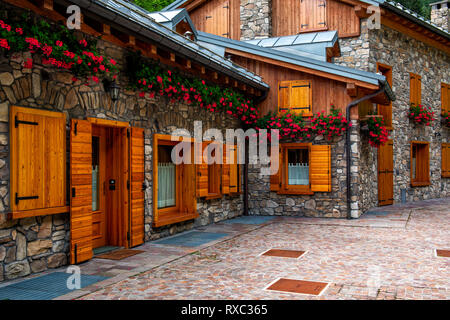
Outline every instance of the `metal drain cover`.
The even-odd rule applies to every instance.
[[[271,249],[261,254],[264,256],[280,257],[291,258],[298,258],[304,254],[306,252],[304,251],[291,250],[275,249]]]
[[[284,292],[296,293],[303,294],[314,295],[318,296],[323,292],[328,285],[328,283],[307,281],[301,280],[297,280],[281,278],[272,284],[267,287],[267,290],[271,290],[275,291]]]

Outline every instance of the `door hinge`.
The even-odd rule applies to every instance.
[[[206,19],[211,19],[213,17],[211,16],[206,16]]]
[[[37,199],[40,197],[38,196],[33,196],[19,197],[17,191],[15,194],[15,203],[17,206],[20,200],[26,200]]]
[[[306,27],[310,24],[301,24],[301,28]]]
[[[326,22],[320,22],[317,24],[322,25],[326,25]]]
[[[40,123],[36,122],[21,120],[19,120],[16,114],[15,119],[15,128],[19,128],[18,127],[19,124],[32,125],[37,125]]]
[[[326,7],[326,3],[325,2],[323,3],[318,5],[318,7]]]

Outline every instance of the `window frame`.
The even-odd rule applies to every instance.
[[[311,191],[311,149],[312,143],[284,143],[280,144],[282,156],[282,161],[280,181],[281,186],[280,191],[284,194],[312,195],[315,193]],[[309,185],[289,185],[288,182],[289,173],[288,170],[288,154],[289,150],[297,150],[301,149],[308,149],[309,167]]]
[[[222,198],[223,194],[222,193],[222,164],[214,163],[212,164],[207,164],[208,168],[208,193],[205,198],[206,200],[217,199]],[[204,141],[202,149],[202,156],[204,151],[209,145],[214,144],[220,145],[219,143],[212,141]],[[219,182],[215,187],[217,192],[210,192],[210,188],[213,181]],[[222,145],[222,153],[218,157],[223,156],[224,148]],[[211,171],[215,178],[216,179],[211,179]],[[220,151],[220,149],[216,148],[215,151]],[[219,155],[215,155],[216,160]],[[210,169],[212,165],[213,170]]]
[[[425,141],[412,141],[410,145],[410,181],[412,187],[417,187],[428,186],[431,184],[430,179],[430,143]],[[413,160],[413,150],[415,146],[426,146],[426,151],[425,156],[427,158],[423,159],[424,155],[422,150],[419,159],[419,150],[417,150],[416,159],[416,178],[413,178],[413,168],[412,164]],[[425,166],[427,170],[426,177],[418,177],[418,168],[423,166],[422,161],[426,161]],[[420,158],[420,163],[419,161]]]
[[[176,165],[176,183],[176,207],[158,208],[157,200],[158,162],[158,149],[159,145],[176,145],[182,141],[191,143],[191,165],[194,166],[194,139],[185,137],[177,137],[178,139],[171,140],[176,136],[160,134],[154,134],[153,137],[153,195],[153,227],[159,227],[185,221],[194,219],[199,216],[196,208],[195,185],[194,181],[194,185],[193,195],[191,200],[194,201],[193,206],[193,212],[188,212],[186,208],[189,206],[183,202],[183,197],[182,192],[183,188],[186,183],[183,179],[187,179],[184,174],[186,164],[182,164]],[[195,167],[193,170],[194,180],[195,180]]]

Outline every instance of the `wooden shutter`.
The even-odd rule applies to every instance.
[[[290,110],[294,113],[300,114],[301,113],[307,113],[311,112],[311,104],[312,98],[311,81],[292,81],[290,84]]]
[[[450,178],[450,143],[443,143],[441,148],[442,154],[441,158],[442,172],[442,177]]]
[[[195,142],[196,146],[195,150],[196,152],[195,156],[196,158],[196,197],[206,197],[208,194],[208,166],[207,162],[203,158],[203,151],[207,144],[198,143],[200,142]]]
[[[290,99],[290,81],[280,81],[278,87],[278,111],[280,112],[287,111],[289,108],[290,102],[289,97]]]
[[[311,152],[310,159],[310,174],[311,192],[331,192],[331,149],[330,145],[312,145],[310,151]]]
[[[237,147],[238,146],[234,145],[229,147],[230,153],[230,157],[234,158],[233,163],[229,163],[230,171],[230,178],[229,189],[230,193],[237,193],[239,190],[238,186],[239,182],[239,177],[238,158]]]
[[[129,230],[130,234],[129,243],[129,247],[134,247],[143,243],[144,241],[144,213],[145,211],[144,206],[145,196],[144,192],[145,178],[144,163],[145,159],[144,146],[144,129],[135,127],[132,127],[129,141],[130,159],[129,161],[130,165],[129,176],[130,186],[130,200],[129,219],[130,225]]]
[[[76,264],[88,260],[92,258],[92,133],[91,123],[86,120],[71,119],[70,144],[70,193],[71,197],[70,214],[70,231],[71,236],[70,251],[70,258],[71,264]]]
[[[300,32],[315,31],[327,29],[327,15],[326,0],[300,0]]]
[[[10,112],[11,166],[11,206],[13,219],[54,213],[67,212],[66,199],[66,140],[65,117],[64,113],[12,106]]]
[[[389,205],[393,204],[394,199],[393,198],[393,141],[389,140],[386,144],[380,147],[378,151],[378,190],[379,206]]]
[[[282,152],[282,148],[280,146],[279,149],[279,167],[277,173],[270,176],[270,190],[273,191],[278,191],[280,190],[281,178],[283,162]]]
[[[410,103],[417,105],[421,104],[421,76],[414,74],[410,73]]]
[[[232,146],[227,146],[225,143],[223,146],[223,154],[222,175],[222,180],[221,184],[222,188],[222,194],[229,194],[230,192],[230,169],[229,158],[230,148],[232,148]]]
[[[230,10],[229,1],[213,1],[208,3],[203,7],[201,9],[204,15],[204,19],[203,28],[200,27],[201,30],[205,32],[214,34],[223,37],[230,38],[231,35],[230,30]]]
[[[441,108],[442,114],[446,112],[450,112],[450,85],[449,85],[445,83],[441,83]]]

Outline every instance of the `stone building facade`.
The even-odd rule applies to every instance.
[[[271,0],[240,0],[241,40],[248,40],[264,38],[270,37],[272,28],[271,17]]]
[[[450,10],[450,1],[448,0],[444,0],[446,1],[441,1],[430,4],[431,8],[431,18],[432,22],[441,27],[445,30],[449,31],[450,29],[450,16],[449,12]]]
[[[60,70],[51,69],[41,64],[39,58],[33,57],[33,69],[26,69],[22,67],[24,59],[30,56],[26,54],[16,54],[11,57],[0,57],[0,251],[0,281],[7,280],[66,265],[68,261],[70,238],[70,213],[11,220],[8,216],[10,200],[9,189],[10,185],[9,144],[9,119],[8,114],[10,106],[37,108],[65,113],[67,122],[66,129],[68,138],[70,118],[83,119],[93,117],[123,121],[129,121],[131,125],[145,129],[145,182],[148,187],[145,193],[145,242],[188,230],[196,226],[205,225],[241,215],[243,208],[243,195],[225,196],[220,199],[208,200],[198,199],[197,208],[199,215],[197,219],[157,228],[152,228],[152,161],[153,133],[169,134],[177,129],[186,129],[193,133],[194,121],[202,121],[203,130],[210,128],[239,128],[241,122],[223,113],[212,113],[200,107],[170,101],[167,97],[158,96],[141,98],[137,92],[122,89],[118,100],[114,105],[101,84],[86,86],[79,80],[73,84],[71,74]],[[120,69],[124,68],[126,51],[110,43],[99,40],[98,47],[101,53],[116,60]],[[126,88],[127,84],[125,77],[119,81],[122,88]],[[68,162],[65,170],[69,169]]]
[[[381,24],[381,29],[372,29],[368,27],[368,18],[362,18],[359,37],[339,38],[341,56],[333,58],[332,63],[369,72],[377,72],[377,62],[393,66],[393,90],[397,99],[393,104],[393,130],[390,137],[394,142],[394,200],[397,204],[403,201],[415,201],[450,196],[450,179],[441,177],[441,143],[450,142],[450,132],[440,124],[441,99],[440,82],[450,83],[450,57],[442,51]],[[256,189],[250,192],[256,199],[250,199],[252,214],[276,214],[284,211],[304,215],[346,217],[346,197],[345,179],[337,186],[336,181],[345,178],[345,156],[342,161],[339,144],[333,144],[332,151],[333,174],[339,175],[333,178],[333,189],[343,196],[344,201],[331,201],[325,196],[322,202],[322,195],[295,197],[280,196],[273,192],[266,196],[263,191],[269,189],[268,176],[266,180],[256,177],[256,173],[250,174],[251,186]],[[369,146],[367,136],[358,130],[359,124],[355,122],[353,127],[351,147],[352,155],[352,188],[351,217],[358,217],[370,208],[378,205],[377,149]],[[410,187],[410,141],[430,141],[430,186],[422,187]],[[435,120],[430,128],[416,125],[408,119],[409,101],[409,72],[422,75],[422,104],[431,107],[435,114]],[[432,4],[432,21],[448,31],[448,1],[441,1],[438,9]],[[271,30],[271,26],[261,25],[267,21],[271,21],[270,17],[266,20],[259,19],[257,25],[250,24],[255,38],[273,36],[259,33],[254,30]],[[241,17],[241,24],[245,23],[248,16],[255,17],[270,4],[263,3],[259,8],[253,8],[253,14],[248,11],[254,6],[248,6],[245,18]],[[240,40],[248,40],[252,32],[243,32]],[[340,214],[330,210],[340,210]],[[376,104],[372,110],[376,112]],[[321,211],[326,208],[326,212]]]

